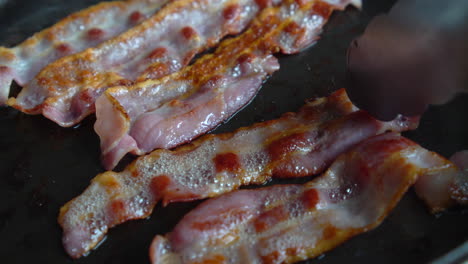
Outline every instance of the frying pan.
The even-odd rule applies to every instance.
[[[0,116],[0,263],[148,263],[148,248],[154,235],[170,232],[184,214],[196,206],[199,202],[171,204],[165,208],[157,206],[149,219],[128,222],[111,230],[105,242],[88,256],[74,261],[67,256],[61,245],[61,230],[56,220],[60,206],[82,192],[96,174],[103,171],[99,159],[99,140],[93,130],[94,117],[89,117],[81,124],[73,128],[62,128],[40,116],[29,116],[8,108],[1,108]],[[261,121],[275,118],[288,111],[295,111],[302,105],[305,99],[327,95],[338,88],[345,87],[345,60],[346,50],[351,40],[363,31],[370,18],[389,9],[395,1],[390,0],[370,1],[364,1],[364,9],[360,12],[352,8],[333,15],[326,27],[319,42],[298,55],[280,57],[281,70],[273,75],[264,85],[257,97],[246,107],[230,120],[216,129],[214,133],[226,132]],[[354,238],[335,249],[307,263],[427,263],[445,255],[438,263],[459,263],[468,256],[468,245],[452,251],[468,240],[468,209],[456,208],[435,216],[430,214],[410,190],[396,208],[379,228]],[[7,46],[15,45],[34,33],[56,22],[65,15],[93,4],[99,0],[62,1],[58,0],[0,0],[0,44]],[[468,149],[468,95],[458,97],[447,105],[432,108],[423,116],[419,130],[404,134],[430,150],[436,151],[447,157],[459,150]],[[117,169],[121,169],[135,157],[127,157]],[[305,182],[307,178],[288,182]]]

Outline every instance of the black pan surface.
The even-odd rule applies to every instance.
[[[41,116],[29,116],[8,108],[0,108],[0,263],[148,263],[148,246],[155,235],[169,232],[183,215],[200,202],[172,204],[165,208],[158,205],[150,219],[129,222],[111,230],[105,242],[88,256],[74,261],[67,256],[61,245],[61,230],[56,220],[60,206],[81,193],[96,174],[103,171],[99,159],[99,141],[93,130],[94,117],[87,118],[81,125],[70,129],[61,128]],[[307,98],[327,95],[338,88],[345,87],[345,59],[346,49],[351,40],[363,31],[370,18],[389,9],[395,0],[364,1],[364,10],[360,12],[351,8],[344,12],[333,15],[318,44],[297,55],[280,57],[281,70],[267,81],[258,95],[249,105],[228,122],[216,129],[214,133],[231,131],[239,127],[274,118],[285,112],[297,110]],[[468,209],[454,209],[437,216],[430,215],[411,190],[379,228],[350,240],[337,248],[308,263],[427,263],[447,253],[468,240]],[[97,0],[64,1],[58,0],[0,0],[0,45],[13,46],[39,30],[51,25],[66,15],[95,3]],[[464,95],[444,106],[431,108],[424,116],[419,129],[405,135],[429,149],[448,156],[459,150],[468,149],[468,96]],[[125,161],[132,161],[132,156]]]

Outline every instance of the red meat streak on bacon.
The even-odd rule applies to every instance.
[[[159,150],[138,159],[122,172],[107,172],[97,176],[83,193],[62,207],[58,221],[64,230],[63,242],[66,250],[73,257],[79,257],[95,246],[102,238],[109,228],[129,220],[148,217],[159,200],[165,204],[178,201],[186,201],[214,197],[238,188],[242,185],[265,183],[278,175],[273,174],[280,165],[289,177],[298,177],[320,173],[340,154],[359,142],[371,136],[388,131],[403,131],[417,127],[417,119],[398,119],[391,122],[381,122],[352,106],[343,88],[328,97],[309,102],[297,113],[288,113],[279,119],[261,123],[226,134],[216,135],[207,135],[185,146],[171,150]],[[308,136],[309,145],[300,149],[289,147],[277,149],[273,157],[270,153],[271,146],[295,133],[303,133]],[[126,212],[108,215],[108,209],[114,200],[124,201]],[[308,208],[313,208],[316,201],[315,193],[305,193],[304,199]],[[272,215],[265,224],[274,223],[277,218]]]
[[[225,153],[223,154],[218,154],[214,159],[215,167],[217,172],[229,171],[230,172],[237,172],[241,170],[241,165],[239,159],[239,157],[234,153]]]
[[[87,32],[87,36],[89,40],[94,40],[92,41],[100,40],[104,37],[105,33],[105,31],[99,28],[92,28]]]
[[[239,15],[241,11],[241,7],[237,4],[233,4],[228,6],[223,10],[223,17],[227,20],[231,20],[238,16]],[[261,6],[260,4],[259,6]]]
[[[60,44],[56,47],[57,51],[61,53],[62,54],[67,55],[72,53],[73,51],[72,47],[69,44],[63,43],[61,44]]]
[[[129,19],[132,24],[136,24],[140,22],[144,19],[145,16],[140,12],[138,11],[133,12],[130,16]]]
[[[150,248],[150,257],[153,264],[162,263],[202,263],[209,260],[214,256],[220,256],[234,263],[291,263],[315,257],[337,246],[352,237],[377,227],[391,211],[411,185],[420,180],[432,179],[435,174],[452,180],[454,164],[440,156],[424,149],[413,142],[394,133],[388,133],[365,140],[348,152],[341,154],[323,175],[305,184],[299,185],[281,185],[251,190],[240,190],[206,201],[190,212],[177,224],[173,231],[165,236],[156,236]],[[193,224],[201,221],[208,223],[201,228]],[[464,174],[463,182],[468,183],[468,174]],[[444,196],[451,197],[451,192],[447,191]],[[238,217],[239,209],[243,212],[242,217]],[[446,208],[453,204],[446,204]],[[225,239],[230,236],[235,238]]]

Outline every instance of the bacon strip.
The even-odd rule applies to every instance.
[[[87,48],[94,46],[123,32],[139,23],[156,12],[162,6],[169,0],[128,0],[126,1],[104,2],[70,15],[51,27],[36,34],[14,48],[8,48],[0,47],[0,105],[5,104],[9,94],[11,82],[15,80],[19,85],[23,86],[33,79],[36,74],[46,65],[64,56],[83,51]],[[34,97],[34,93],[30,96]]]
[[[455,154],[450,159],[458,168],[452,166],[446,169],[444,174],[436,173],[430,173],[423,178],[417,181],[415,188],[417,194],[428,206],[432,213],[436,213],[440,212],[456,203],[463,205],[468,205],[468,151],[463,151]],[[420,162],[428,162],[427,160],[423,160]],[[451,195],[447,195],[448,192]]]
[[[435,154],[396,134],[391,133],[378,136],[365,141],[351,151],[341,155],[321,177],[302,185],[280,185],[253,190],[240,190],[205,202],[189,213],[181,220],[171,233],[165,236],[156,236],[150,248],[151,263],[222,263],[226,260],[230,263],[291,263],[315,257],[337,246],[355,235],[365,232],[378,226],[395,206],[407,190],[419,178],[424,179],[428,174],[443,177],[451,174],[456,168],[451,162]]]
[[[281,6],[264,9],[247,31],[236,38],[223,41],[214,54],[207,55],[197,61],[194,65],[160,80],[149,81],[130,87],[117,87],[109,89],[96,101],[96,111],[97,121],[94,128],[101,139],[101,147],[104,167],[109,170],[114,168],[122,157],[129,152],[140,156],[158,148],[173,148],[213,129],[250,101],[260,88],[263,79],[277,69],[276,60],[270,55],[274,52],[295,53],[315,42],[321,29],[334,9],[343,9],[348,1],[342,1],[334,7],[326,1],[305,0],[300,2],[293,0],[283,0]]]
[[[161,149],[139,158],[120,173],[108,171],[97,176],[83,193],[62,207],[58,221],[64,230],[63,241],[64,246],[69,255],[75,258],[79,257],[94,247],[103,237],[109,228],[132,219],[144,218],[150,215],[157,202],[162,200],[164,204],[179,201],[186,201],[216,196],[238,188],[242,185],[265,183],[273,177],[298,177],[320,173],[340,154],[364,139],[388,130],[399,131],[417,128],[417,119],[400,119],[390,122],[381,122],[354,107],[342,89],[328,97],[309,102],[296,113],[289,113],[278,119],[261,123],[226,134],[214,135],[207,135],[189,144],[172,151]]]
[[[16,99],[10,99],[8,104],[22,111],[33,114],[41,113],[61,126],[72,126],[94,111],[94,103],[96,99],[107,88],[118,85],[128,85],[135,81],[142,81],[149,78],[159,78],[179,70],[190,62],[196,54],[214,45],[223,37],[230,34],[236,34],[244,29],[259,10],[273,4],[277,4],[280,0],[263,1],[249,0],[177,0],[169,3],[152,17],[122,34],[95,47],[61,59],[47,66],[26,86]]]

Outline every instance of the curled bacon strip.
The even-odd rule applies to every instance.
[[[94,104],[97,97],[107,88],[118,85],[128,85],[135,81],[142,81],[148,79],[155,79],[177,71],[189,63],[196,54],[214,45],[223,37],[230,34],[236,34],[243,30],[260,9],[264,8],[271,4],[276,4],[281,0],[257,1],[263,3],[260,7],[256,0],[177,0],[169,3],[152,17],[122,34],[95,47],[73,55],[58,60],[44,68],[22,91],[17,98],[8,100],[9,105],[28,113],[36,114],[40,113],[62,126],[72,126],[94,111]]]
[[[36,74],[46,65],[62,57],[85,50],[86,48],[94,46],[121,33],[134,26],[153,14],[163,5],[168,1],[166,0],[128,0],[124,1],[104,2],[73,14],[67,17],[51,27],[40,32],[13,48],[8,48],[0,47],[0,105],[5,104],[9,94],[11,82],[15,80],[19,85],[23,86],[33,79]],[[29,96],[34,97],[34,93]]]
[[[323,26],[334,9],[342,9],[351,1],[321,1],[305,0],[301,1],[283,0],[280,6],[264,9],[254,21],[249,29],[239,36],[222,42],[214,54],[206,55],[190,67],[159,80],[148,81],[129,87],[115,87],[108,90],[96,102],[96,120],[95,129],[101,140],[103,164],[106,169],[113,169],[124,155],[129,152],[142,155],[158,148],[170,149],[188,141],[214,128],[251,100],[260,87],[263,78],[277,69],[275,60],[271,54],[279,51],[289,54],[298,52],[316,41]]]
[[[241,190],[204,202],[185,216],[178,224],[171,233],[165,236],[156,236],[150,248],[150,256],[153,263],[221,263],[225,260],[231,263],[291,263],[315,257],[333,248],[356,235],[377,227],[396,205],[408,188],[418,180],[437,174],[440,178],[451,174],[456,168],[451,162],[435,154],[396,134],[391,133],[374,137],[363,142],[351,151],[341,155],[321,177],[302,185],[280,185],[253,190]]]
[[[390,122],[381,122],[354,107],[343,89],[328,97],[309,102],[296,113],[288,113],[278,119],[261,123],[226,134],[214,135],[207,135],[189,144],[171,151],[161,149],[139,158],[120,173],[114,172],[106,172],[97,176],[83,193],[62,207],[58,221],[64,230],[63,243],[66,250],[72,257],[78,258],[94,247],[103,237],[109,228],[132,219],[144,218],[149,216],[157,202],[162,200],[164,204],[177,201],[186,201],[216,196],[238,188],[242,185],[265,183],[273,177],[298,177],[320,173],[340,154],[359,142],[371,136],[382,133],[388,130],[399,131],[416,128],[418,120],[401,118]]]

